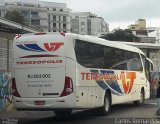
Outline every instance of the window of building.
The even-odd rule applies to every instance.
[[[56,11],[56,8],[51,9],[54,11]]]
[[[22,10],[21,12],[22,16],[26,17],[30,17],[30,10]]]
[[[66,29],[66,24],[63,24],[63,28]]]
[[[49,29],[51,26],[49,21],[48,24]]]
[[[56,28],[56,23],[53,23],[53,28]]]
[[[60,11],[63,11],[63,9],[60,9]]]
[[[53,15],[53,20],[56,21],[56,15]]]
[[[31,25],[40,25],[40,20],[38,19],[31,19]]]
[[[27,24],[30,23],[30,19],[25,19],[25,23]]]
[[[38,17],[38,12],[31,11],[31,15],[35,17]]]
[[[0,12],[0,18],[1,16],[1,10]]]
[[[86,22],[81,22],[81,25],[84,25],[85,23]]]
[[[63,16],[63,21],[66,21],[66,16]]]
[[[59,29],[61,29],[61,23],[59,23]]]
[[[89,33],[91,30],[91,28],[88,28]]]
[[[83,28],[81,28],[81,32],[84,32],[86,30]]]
[[[53,30],[53,32],[56,32],[56,30]]]

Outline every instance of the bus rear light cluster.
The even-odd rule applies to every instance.
[[[64,36],[65,36],[65,33],[64,32],[60,32],[61,35]]]
[[[69,77],[65,77],[65,81],[64,88],[60,96],[60,97],[69,95],[69,94],[73,93],[73,83],[71,78]]]
[[[15,39],[17,39],[21,37],[23,35],[19,34],[16,34],[15,37]]]
[[[34,33],[34,35],[45,35],[47,33],[45,32],[37,32],[39,33]]]
[[[16,85],[16,81],[15,78],[12,78],[12,92],[13,96],[20,97],[20,96],[17,89]]]

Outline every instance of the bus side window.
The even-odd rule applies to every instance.
[[[145,74],[148,80],[149,80],[150,72],[150,63],[152,63],[148,61],[144,55],[140,55],[142,56],[142,59],[143,61]]]

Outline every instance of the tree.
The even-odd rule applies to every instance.
[[[101,37],[101,38],[113,41],[119,41],[134,42],[139,42],[140,40],[140,38],[139,38],[133,34],[131,30],[130,29],[126,29],[122,30],[123,29],[118,29],[112,33],[109,33],[104,36]]]
[[[25,19],[24,18],[18,11],[14,10],[12,11],[7,11],[6,16],[5,14],[5,18],[11,21],[24,25],[25,23]]]

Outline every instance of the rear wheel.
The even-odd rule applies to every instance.
[[[137,106],[143,105],[145,100],[145,93],[143,89],[142,88],[140,96],[140,100],[136,101],[134,101],[134,104]]]
[[[111,106],[111,98],[110,94],[106,93],[104,99],[104,104],[99,110],[100,115],[104,115],[104,116],[109,114]]]
[[[57,115],[55,116],[59,116],[66,117],[70,115],[72,111],[71,109],[68,109],[64,110],[54,110],[54,113]]]

